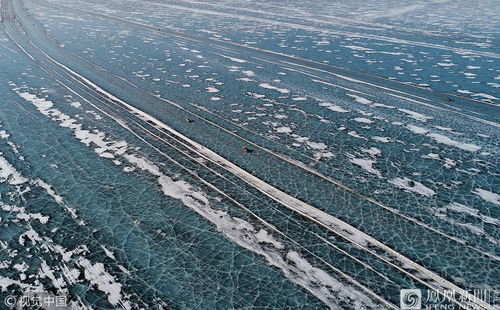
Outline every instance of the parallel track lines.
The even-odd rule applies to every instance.
[[[362,248],[406,275],[435,290],[439,291],[443,288],[452,289],[468,301],[487,309],[492,307],[482,301],[472,300],[468,293],[434,273],[421,266],[377,240],[369,236],[346,223],[308,204],[293,197],[257,178],[216,153],[191,139],[155,118],[147,114],[106,91],[83,76],[44,53],[47,58],[55,64],[62,68],[71,76],[87,85],[113,102],[126,108],[131,113],[139,116],[145,120],[150,121],[160,128],[174,137],[192,152],[194,152],[236,176],[265,195],[286,207],[298,213],[330,231],[343,237]],[[411,268],[419,271],[425,276],[425,280],[392,262],[357,241],[357,237],[361,237],[365,241],[387,253],[390,257]],[[460,301],[451,298],[451,301],[465,307]],[[433,279],[430,283],[427,278]]]

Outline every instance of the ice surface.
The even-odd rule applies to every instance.
[[[491,0],[479,3],[389,1],[382,7],[379,1],[350,2],[188,1],[167,2],[116,0],[105,1],[2,1],[2,30],[0,40],[0,91],[0,297],[42,290],[68,296],[72,309],[171,309],[254,309],[371,309],[398,308],[400,288],[455,292],[444,304],[489,308],[486,301],[473,300],[467,292],[480,288],[498,290],[499,182],[498,52],[495,46],[497,28],[492,23],[498,16]]]

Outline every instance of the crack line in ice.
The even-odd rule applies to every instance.
[[[120,156],[140,169],[157,177],[157,181],[165,195],[180,200],[186,205],[211,222],[215,224],[218,230],[235,243],[264,257],[270,265],[280,268],[289,280],[302,286],[328,305],[334,309],[338,298],[355,302],[364,308],[371,308],[374,302],[359,290],[353,290],[352,286],[345,284],[323,272],[324,276],[310,279],[309,275],[313,267],[303,259],[296,261],[296,266],[289,265],[278,250],[283,248],[281,243],[264,230],[256,231],[251,224],[241,219],[231,216],[224,211],[212,209],[206,194],[184,181],[175,181],[162,173],[157,165],[145,158],[130,153],[129,149],[125,150],[116,148],[112,151],[113,157]],[[83,126],[67,115],[54,108],[53,103],[26,93],[19,92],[19,95],[26,99],[38,108],[41,113],[60,123],[71,123],[71,126],[63,126],[76,132],[83,130]],[[100,287],[108,296],[109,302],[117,302],[118,298],[117,294],[119,285],[111,283],[106,273],[102,273],[99,265],[90,265],[85,261],[80,260],[80,264],[85,268],[87,278]],[[92,143],[99,145],[114,145],[118,142],[105,142],[107,136],[102,132],[96,131],[96,138],[89,141],[79,138],[80,142],[88,146]],[[319,143],[317,147],[324,148]],[[319,269],[314,268],[318,274]]]
[[[190,139],[149,115],[114,96],[84,77],[46,55],[54,62],[75,76],[76,81],[79,79],[96,90],[107,96],[111,100],[120,104],[129,109],[131,113],[141,115],[166,130],[170,132],[192,146],[194,151],[243,179],[246,182],[252,185],[257,189],[284,205],[302,214],[308,218],[312,218],[316,221],[322,219],[320,223],[327,219],[332,220],[330,224],[322,223],[323,226],[343,235],[348,239],[357,244],[351,237],[357,236],[369,240],[373,244],[383,249],[389,254],[401,261],[406,265],[419,270],[421,274],[431,278],[432,282],[427,279],[420,279],[418,275],[412,274],[397,266],[370,250],[365,248],[376,256],[424,284],[431,286],[438,285],[432,289],[439,291],[444,288],[453,289],[460,295],[465,297],[470,300],[469,295],[457,286],[412,261],[406,257],[388,247],[379,241],[363,233],[343,222],[286,194],[275,188],[271,187],[247,172],[231,163],[212,151]],[[472,302],[487,306],[484,302],[476,300]],[[319,217],[308,213],[316,213],[322,213]],[[460,303],[457,299],[452,302]]]

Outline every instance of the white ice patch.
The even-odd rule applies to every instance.
[[[320,283],[325,286],[320,291],[321,296],[315,295],[326,303],[331,305],[331,302],[328,302],[331,298],[339,293],[345,298],[346,297],[350,298],[349,303],[356,309],[364,309],[373,302],[363,294],[356,290],[352,290],[346,295],[345,285],[338,280],[332,277],[324,271],[313,266],[305,259],[300,256],[300,254],[294,251],[289,251],[286,256],[286,258],[294,263],[300,272],[301,276],[296,279],[298,283],[305,287],[314,287],[315,283]],[[332,291],[334,292],[332,297]]]
[[[67,251],[64,247],[55,243],[50,237],[38,235],[40,234],[31,228],[19,236],[18,241],[21,246],[25,246],[26,241],[29,239],[32,245],[40,244],[44,252],[51,251],[61,255],[61,259],[58,264],[65,278],[56,276],[53,269],[42,259],[40,265],[37,276],[41,278],[47,278],[51,281],[54,288],[61,292],[65,292],[67,283],[73,284],[78,281],[79,270],[71,269],[66,265],[74,254],[79,254],[88,252],[88,248],[84,245],[78,247],[71,251]],[[120,293],[121,289],[121,284],[116,283],[109,274],[104,270],[104,266],[99,263],[92,265],[86,258],[81,258],[81,266],[86,269],[85,276],[93,284],[97,285],[99,289],[103,291],[109,295],[109,301],[114,305],[119,305],[124,309],[131,309],[130,305],[128,301],[123,301]],[[44,224],[48,221],[48,216],[43,216],[39,214],[27,214],[24,207],[18,207],[1,205],[3,210],[7,210],[10,212],[17,212],[17,217],[26,221],[37,220]],[[4,285],[16,285],[26,292],[33,291],[32,287],[21,282],[17,281],[10,281],[6,278],[0,277],[0,285],[4,291]],[[27,265],[25,262],[12,266],[19,272],[24,272],[28,270]],[[42,285],[35,290],[41,292],[46,290]],[[21,274],[21,279],[23,278],[23,274]]]
[[[26,212],[26,210],[24,207],[12,206],[4,204],[0,201],[0,209],[9,213],[16,212],[16,218],[20,220],[23,220],[27,222],[31,222],[33,220],[37,220],[42,224],[46,224],[49,220],[50,216],[45,216],[39,213],[32,213]]]
[[[28,179],[24,178],[6,159],[1,156],[0,157],[0,182],[4,182],[8,181],[9,184],[14,185],[19,185],[28,181]],[[0,155],[2,155],[1,151]]]
[[[445,161],[443,165],[445,168],[450,169],[458,164],[457,163],[455,160],[449,158],[445,158]]]
[[[220,90],[214,87],[207,87],[206,89],[208,93],[216,93],[220,92]]]
[[[347,134],[353,137],[361,139],[363,139],[365,138],[361,136],[355,131],[349,131]]]
[[[92,264],[87,258],[83,258],[78,261],[78,265],[84,268],[84,273],[86,280],[90,281],[94,285],[96,285],[98,289],[106,294],[111,305],[115,306],[122,305],[126,309],[130,309],[130,305],[127,305],[122,302],[122,295],[121,291],[122,285],[116,282],[115,278],[106,271],[102,263],[98,263]]]
[[[91,114],[93,115],[96,120],[98,120],[102,119],[102,116],[98,115],[95,111],[86,111],[86,113]]]
[[[7,292],[8,288],[13,285],[15,285],[23,289],[23,291],[28,292],[37,292],[43,291],[43,286],[33,286],[28,284],[22,283],[22,282],[18,280],[14,280],[0,275],[0,287],[2,292]]]
[[[382,177],[380,172],[372,166],[377,163],[374,159],[358,158],[355,157],[351,155],[347,155],[349,156],[349,160],[350,162],[359,166],[364,170],[379,177]]]
[[[428,131],[427,129],[417,126],[412,125],[408,125],[405,127],[411,131],[416,134],[420,134],[422,135],[427,133]]]
[[[433,196],[437,193],[435,191],[427,187],[421,183],[410,179],[405,177],[406,178],[400,178],[398,177],[391,180],[389,180],[389,182],[397,187],[407,191],[409,191],[417,193],[421,195],[431,197],[429,196]]]
[[[472,192],[477,195],[482,199],[488,202],[492,203],[496,205],[500,205],[500,195],[496,193],[484,189],[478,188],[477,188]]]
[[[442,208],[437,209],[442,212],[446,212],[449,210],[454,212],[467,214],[473,217],[478,218],[483,221],[483,222],[500,226],[500,219],[495,218],[481,214],[480,214],[479,210],[469,207],[459,203],[452,203]]]
[[[373,156],[378,156],[382,154],[381,150],[375,147],[370,147],[369,149],[363,148],[361,148],[361,151],[369,154]]]
[[[245,71],[241,71],[243,74],[249,77],[251,77],[255,76],[255,73],[253,71],[247,70]]]
[[[23,263],[13,265],[13,269],[17,270],[19,272],[24,272],[28,270],[29,266],[24,262],[21,262]]]
[[[56,193],[49,184],[40,179],[30,180],[24,177],[4,158],[0,155],[0,182],[9,181],[9,184],[13,185],[17,185],[25,183],[30,181],[30,183],[38,186],[44,189],[47,193],[50,196],[60,205],[64,207],[69,214],[74,218],[77,218],[76,211],[65,204],[62,197],[56,194]],[[20,212],[17,217],[24,220],[35,219],[39,220],[40,223],[44,224],[48,222],[49,218],[48,216],[43,216],[39,213],[35,214],[25,214],[24,208],[11,207],[16,208],[16,212]]]
[[[418,126],[411,125],[407,125],[406,128],[412,132],[416,134],[424,135],[431,138],[438,143],[447,145],[455,147],[466,151],[475,152],[481,149],[479,146],[472,144],[460,142],[452,139],[447,136],[437,133],[429,133],[429,130]]]
[[[343,108],[337,105],[327,102],[322,102],[318,105],[324,107],[325,107],[330,110],[335,112],[344,113],[350,112],[350,111]]]
[[[286,126],[282,126],[282,127],[275,128],[275,130],[279,133],[291,133],[292,131],[292,129],[291,128]]]
[[[334,154],[331,152],[325,151],[321,151],[323,152],[315,152],[314,155],[313,155],[316,160],[319,160],[323,158],[329,158],[334,157]]]
[[[108,249],[103,245],[101,245],[101,247],[105,253],[106,255],[107,256],[112,259],[115,260],[116,260],[116,259],[113,252]]]
[[[360,47],[362,46],[346,45],[342,46],[344,47],[352,50],[361,51],[369,51],[371,50],[370,48]]]
[[[347,96],[353,97],[355,101],[362,104],[368,105],[373,103],[374,102],[370,100],[363,97],[362,97],[355,95],[351,94],[347,94]]]
[[[435,160],[439,160],[440,158],[439,154],[433,153],[429,153],[426,155],[421,156],[424,158],[434,159]]]
[[[375,122],[373,121],[372,120],[367,118],[366,118],[361,117],[357,118],[354,118],[353,121],[361,123],[370,124]]]
[[[0,138],[2,139],[6,139],[10,137],[9,133],[8,135],[7,132],[5,130],[1,130],[0,133]]]
[[[483,93],[476,93],[471,96],[476,97],[482,97],[486,99],[494,100],[498,100],[500,99],[492,95]]]
[[[450,62],[441,62],[436,64],[442,67],[451,67],[456,65]]]
[[[255,80],[248,78],[244,77],[246,78],[238,78],[235,80],[246,82],[251,82],[255,81]]]
[[[382,143],[388,143],[392,141],[391,138],[388,137],[374,136],[372,137],[371,138],[371,139]]]
[[[449,127],[445,127],[437,125],[434,126],[434,127],[441,130],[446,131],[451,131],[449,132],[453,131],[453,129]]]
[[[389,109],[395,109],[395,107],[393,106],[380,103],[373,103],[372,106],[375,107],[381,107]]]
[[[255,235],[260,244],[261,243],[265,243],[272,244],[275,248],[280,249],[282,249],[286,247],[280,242],[273,238],[266,230],[262,229]]]
[[[466,214],[479,220],[486,224],[490,224],[500,226],[500,220],[479,213],[479,210],[463,205],[459,203],[452,203],[446,206],[438,208],[431,208],[435,211],[435,215],[441,219],[455,225],[468,230],[472,233],[476,235],[480,236],[486,239],[495,245],[499,245],[500,241],[496,238],[492,236],[487,232],[482,224],[478,225],[468,222],[463,222],[464,218],[462,217],[457,218],[451,215],[453,212],[458,213]]]
[[[49,117],[53,120],[58,121],[60,126],[63,127],[72,129],[76,138],[89,147],[91,143],[97,146],[94,150],[100,157],[107,158],[114,158],[114,153],[119,154],[123,154],[128,148],[127,144],[123,141],[117,141],[119,142],[111,141],[109,142],[104,140],[105,134],[96,130],[84,130],[82,125],[78,124],[76,120],[54,108],[52,102],[28,93],[26,92],[19,92],[16,90],[19,96],[30,102],[44,115]]]
[[[437,142],[443,144],[456,147],[467,151],[475,152],[481,149],[482,148],[478,146],[473,144],[464,143],[457,141],[454,140],[448,137],[438,133],[430,133],[426,135],[430,137],[433,139]]]
[[[234,62],[241,63],[245,63],[248,61],[241,59],[237,58],[224,55],[219,55],[230,60]]]
[[[80,108],[81,107],[81,103],[77,101],[70,103],[70,105],[76,108]]]
[[[277,91],[283,94],[287,94],[291,92],[287,89],[283,88],[279,88],[270,84],[266,83],[262,83],[258,86],[263,88]]]
[[[319,269],[315,268],[298,254],[295,253],[293,257],[296,262],[296,266],[289,265],[278,250],[284,249],[284,245],[266,231],[261,229],[257,233],[252,224],[241,219],[232,217],[224,211],[211,208],[209,201],[205,198],[205,194],[192,187],[184,181],[181,189],[175,190],[169,189],[166,195],[178,198],[205,218],[209,220],[216,225],[218,230],[222,232],[230,239],[241,246],[263,256],[270,265],[280,268],[291,281],[300,285],[328,304],[332,304],[336,295],[360,298],[358,301],[366,299],[367,304],[370,304],[370,300],[364,295],[356,296],[360,293],[356,290],[349,289],[346,285],[339,282],[324,272]],[[142,168],[159,177],[160,184],[162,179],[168,182],[169,187],[177,187],[179,182],[174,182],[166,176],[162,175],[158,168],[152,163],[144,159],[136,159],[133,161],[138,161]],[[309,271],[314,270],[318,276],[321,272],[321,278],[316,277],[312,277]],[[323,148],[323,146],[315,145],[318,147]],[[332,283],[337,284],[332,287]]]
[[[178,199],[190,208],[214,224],[226,237],[244,248],[264,257],[269,264],[280,268],[287,278],[291,281],[303,287],[332,307],[336,307],[339,299],[345,300],[347,298],[356,303],[362,308],[367,308],[375,306],[369,297],[351,284],[342,283],[316,268],[311,266],[305,259],[295,255],[290,258],[298,262],[294,267],[283,256],[283,251],[275,248],[275,243],[261,243],[256,235],[256,229],[249,223],[241,219],[232,217],[224,211],[213,208],[209,202],[208,195],[184,181],[174,181],[159,170],[158,166],[144,158],[129,153],[120,155],[134,165],[139,167],[155,176],[165,195]],[[91,281],[108,295],[108,300],[112,303],[119,303],[124,306],[121,302],[121,285],[115,282],[113,277],[103,269],[100,263],[93,264],[84,259],[79,261],[80,265],[85,268],[85,277]],[[214,153],[179,133],[175,133],[191,144],[208,157],[224,163],[229,171],[233,171],[241,177],[245,177],[265,189],[292,201],[299,208],[303,208],[301,202],[263,182]],[[82,77],[91,86],[140,115],[143,120],[151,120],[172,132],[175,131],[152,117],[135,109]],[[331,218],[333,224],[343,227],[343,233],[348,234],[350,239],[359,238],[361,243],[366,240],[376,241],[342,222]],[[314,148],[325,149],[326,145],[320,143],[310,146]],[[320,211],[310,207],[322,217],[329,217]],[[333,289],[332,283],[339,283]],[[319,276],[312,277],[313,273]],[[78,128],[68,127],[74,130]],[[24,241],[20,237],[20,242]]]
[[[500,88],[500,84],[499,83],[495,83],[490,82],[486,83],[488,85],[495,88]]]
[[[434,117],[429,116],[413,111],[405,109],[400,108],[399,111],[406,113],[410,117],[417,120],[424,122],[433,118]]]
[[[323,143],[312,142],[310,141],[306,141],[306,144],[312,149],[319,150],[323,150],[327,148],[327,145]]]
[[[48,195],[52,197],[58,204],[64,207],[66,211],[70,214],[72,218],[76,219],[77,217],[76,211],[75,209],[68,206],[64,203],[64,198],[59,195],[58,195],[52,187],[41,179],[37,179],[36,178],[35,183],[46,191]]]
[[[319,142],[315,142],[309,141],[309,138],[301,137],[299,137],[294,140],[301,142],[301,143],[305,142],[307,146],[311,149],[316,150],[313,155],[316,160],[320,160],[322,158],[329,158],[334,157],[334,153],[327,151],[327,145],[323,143]]]

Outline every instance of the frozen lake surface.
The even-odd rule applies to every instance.
[[[474,309],[500,309],[500,299],[474,298],[475,289],[497,295],[500,289],[500,47],[500,11],[496,1],[325,1],[251,1],[1,0],[0,56],[0,307],[26,293],[44,292],[63,297],[73,309],[400,309],[400,289],[421,289],[422,304]]]

